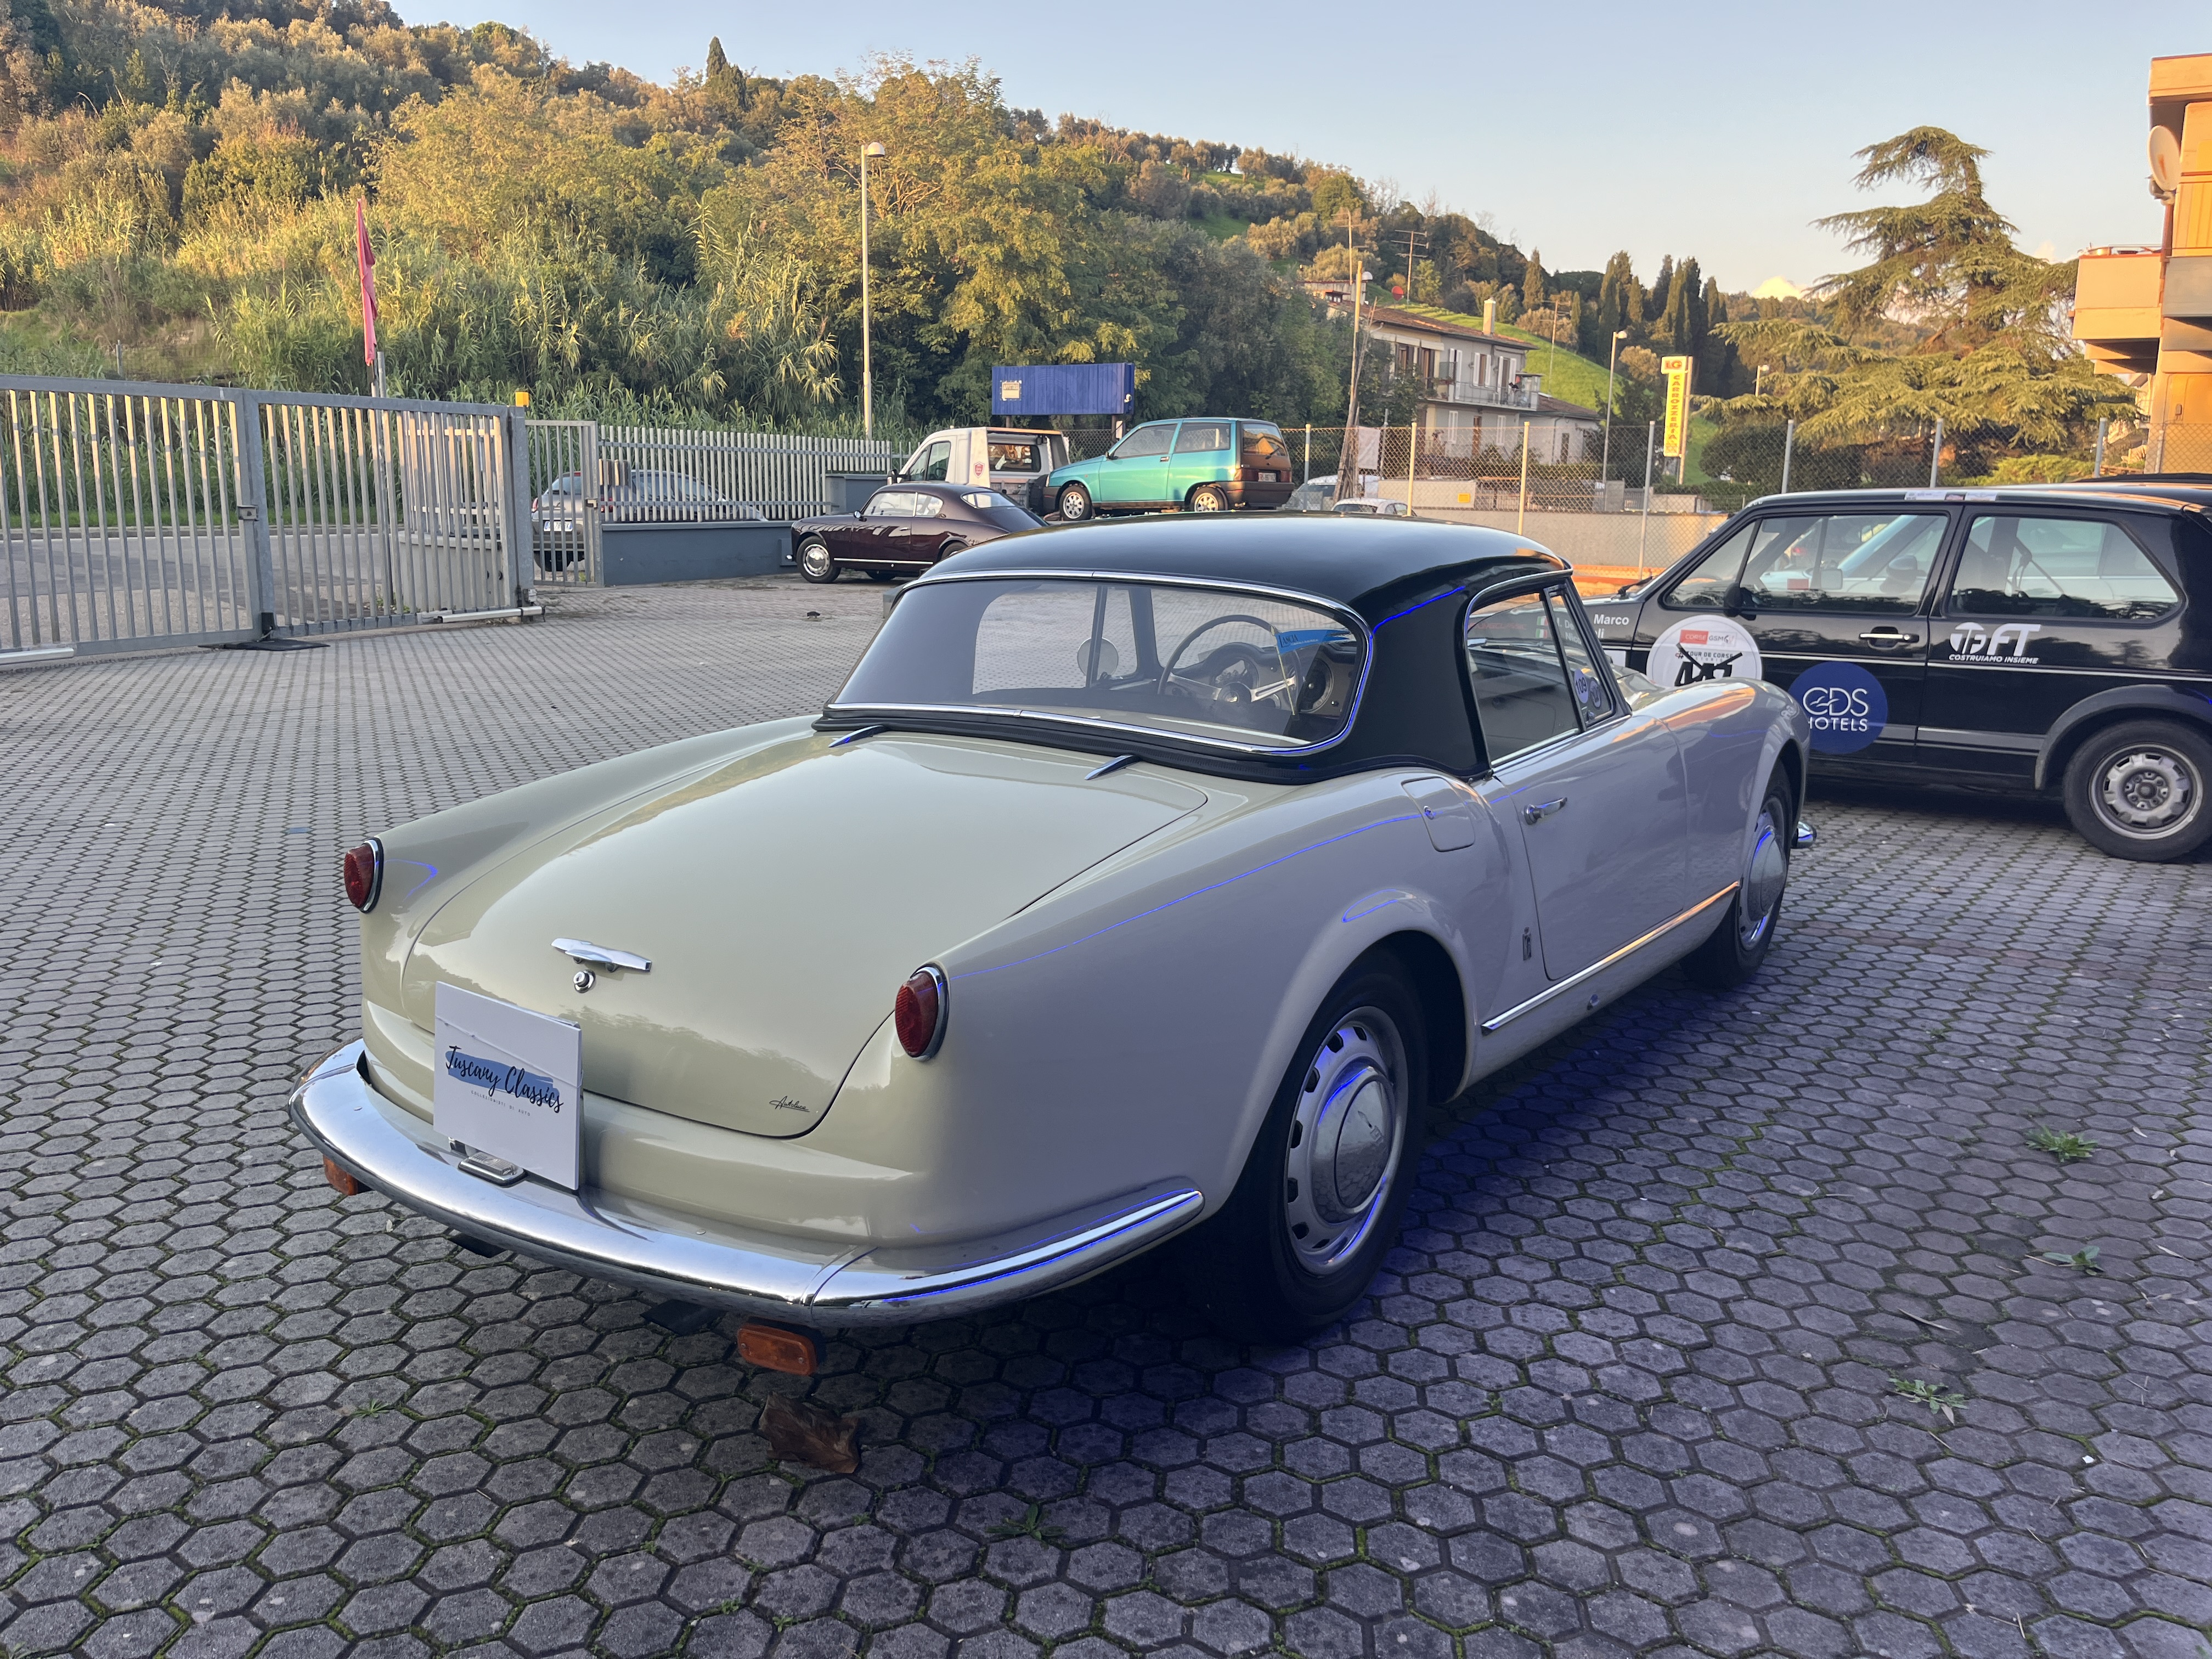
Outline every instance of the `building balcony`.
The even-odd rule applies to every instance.
[[[1425,379],[1426,395],[1432,401],[1460,405],[1529,410],[1538,408],[1539,392],[1533,376],[1520,388],[1509,384],[1479,384],[1468,378],[1431,377]]]

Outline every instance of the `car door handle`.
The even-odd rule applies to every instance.
[[[1563,797],[1548,802],[1524,805],[1522,810],[1524,823],[1533,824],[1563,808],[1568,802],[1566,798]]]
[[[1862,633],[1859,636],[1862,641],[1878,647],[1904,646],[1917,643],[1919,636],[1916,634],[1907,634],[1890,626],[1884,627]]]

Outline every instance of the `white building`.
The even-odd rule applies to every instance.
[[[1603,419],[1600,412],[1542,394],[1540,374],[1528,372],[1528,357],[1544,348],[1433,314],[1387,306],[1362,309],[1363,351],[1388,350],[1393,376],[1418,376],[1423,388],[1419,419],[1425,434],[1424,454],[1472,458],[1486,448],[1504,454],[1517,453],[1526,422],[1532,459],[1552,462],[1595,461]],[[1329,301],[1332,313],[1350,307],[1349,283],[1309,283],[1310,290]]]

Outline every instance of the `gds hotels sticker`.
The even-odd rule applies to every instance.
[[[1790,693],[1806,712],[1811,728],[1811,743],[1815,751],[1832,754],[1850,753],[1868,747],[1880,737],[1887,722],[1887,696],[1880,682],[1870,672],[1855,664],[1839,661],[1817,664],[1801,673],[1791,685]]]
[[[1720,680],[1759,681],[1764,672],[1756,641],[1745,629],[1724,617],[1680,621],[1662,634],[1650,648],[1646,676],[1662,687],[1674,688]]]

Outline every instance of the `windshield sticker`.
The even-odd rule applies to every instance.
[[[1677,688],[1720,680],[1760,680],[1764,668],[1757,642],[1745,629],[1723,617],[1680,621],[1662,633],[1650,648],[1646,675],[1662,687]]]
[[[1956,625],[1948,637],[1952,661],[2033,665],[2039,662],[2039,658],[2027,653],[2033,635],[2042,631],[2042,624],[2013,623],[1987,628],[1979,623],[1966,622]]]
[[[1814,750],[1831,754],[1851,753],[1869,747],[1881,737],[1887,723],[1887,699],[1880,681],[1866,669],[1847,661],[1816,664],[1799,675],[1790,689],[1791,696],[1805,711],[1811,728]]]

